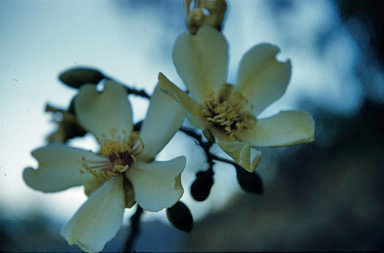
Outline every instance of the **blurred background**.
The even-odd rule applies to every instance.
[[[195,142],[179,132],[159,156],[158,160],[166,160],[183,154],[187,154],[187,165],[182,181],[186,191],[182,199],[189,207],[195,219],[194,230],[190,233],[184,233],[171,226],[165,218],[165,212],[144,213],[141,233],[134,248],[138,251],[220,251],[360,249],[384,249],[384,222],[381,218],[384,210],[384,197],[382,186],[384,159],[384,125],[383,24],[380,0],[320,0],[316,1],[298,0],[229,0],[223,31],[230,46],[229,82],[234,84],[241,56],[255,44],[262,42],[277,44],[281,49],[280,59],[291,58],[294,73],[285,96],[260,115],[269,116],[281,110],[292,109],[310,111],[316,122],[316,139],[315,143],[286,148],[263,149],[263,159],[257,170],[264,182],[264,195],[254,195],[243,192],[238,185],[234,168],[218,163],[215,167],[215,182],[210,196],[206,202],[196,202],[190,196],[189,189],[197,171],[207,168],[202,151],[198,153]],[[75,212],[86,199],[82,188],[76,188],[53,194],[44,194],[28,188],[21,179],[24,167],[38,165],[29,152],[47,143],[44,138],[55,129],[51,114],[44,112],[46,103],[65,108],[77,91],[59,83],[57,75],[69,67],[87,66],[96,68],[124,83],[151,93],[157,82],[157,74],[161,71],[178,85],[185,88],[172,63],[172,47],[178,35],[186,30],[184,1],[127,0],[99,1],[54,0],[48,1],[0,0],[0,251],[81,251],[75,246],[69,247],[60,236],[60,228]],[[121,250],[127,237],[129,218],[133,212],[127,209],[124,225],[116,237],[105,246],[105,251]],[[134,111],[135,123],[145,117],[148,101],[130,95]],[[69,145],[97,150],[96,141],[88,135],[84,138],[75,138]],[[218,149],[214,149],[217,154],[226,157]]]

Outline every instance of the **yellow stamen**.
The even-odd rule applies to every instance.
[[[202,115],[206,118],[206,120],[212,123],[213,127],[223,131],[227,136],[234,136],[235,132],[239,130],[251,128],[257,122],[256,117],[246,110],[247,100],[243,97],[238,95],[236,96],[232,96],[232,85],[224,84],[219,91],[217,95],[212,93],[205,102],[205,106],[202,111]]]
[[[136,157],[143,149],[144,145],[138,134],[134,132],[128,137],[126,131],[122,131],[122,135],[118,135],[118,132],[114,129],[112,129],[109,136],[112,138],[108,138],[105,134],[101,135],[101,139],[99,139],[100,145],[100,154],[109,159],[105,161],[88,161],[82,156],[82,161],[84,169],[79,172],[84,173],[90,173],[99,180],[105,181],[113,177],[119,176],[127,171],[134,162],[136,162]]]

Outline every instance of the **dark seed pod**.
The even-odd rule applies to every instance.
[[[186,232],[190,232],[192,230],[193,226],[193,217],[189,209],[183,202],[179,201],[174,205],[166,210],[167,217],[170,223],[176,228]]]
[[[236,166],[237,179],[239,183],[239,184],[243,190],[250,193],[261,194],[263,193],[263,186],[261,177],[255,172],[251,173],[247,172],[246,170],[239,166]]]
[[[77,68],[72,68],[63,72],[59,75],[59,80],[63,82],[65,84],[73,88],[80,88],[82,85],[87,84],[96,84],[100,82],[101,80],[105,78],[105,77],[100,71],[90,68],[83,67],[79,67]]]
[[[190,191],[193,198],[197,201],[203,201],[207,199],[209,195],[214,182],[213,176],[213,172],[210,170],[206,171],[200,171],[196,174],[196,178],[191,187]]]

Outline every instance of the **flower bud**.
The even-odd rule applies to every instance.
[[[263,193],[263,186],[261,177],[255,172],[251,173],[250,173],[241,167],[240,166],[236,166],[237,179],[239,183],[239,184],[243,190],[250,193],[261,194]]]
[[[213,172],[210,170],[206,171],[200,171],[196,174],[196,178],[192,185],[191,184],[191,189],[190,191],[193,198],[197,201],[202,201],[206,200],[210,193],[212,185],[213,185],[214,181],[213,176]]]
[[[183,202],[179,201],[174,205],[166,210],[167,217],[171,224],[178,229],[183,230],[181,231],[189,232],[192,230],[193,226],[193,217],[189,209]]]
[[[189,30],[191,34],[195,34],[200,27],[204,25],[211,26],[221,32],[224,16],[226,11],[227,5],[225,0],[186,0],[186,4],[187,18],[186,23]]]
[[[59,75],[59,80],[61,81],[68,86],[72,87],[73,88],[80,88],[82,85],[87,84],[96,84],[100,82],[101,80],[105,78],[105,76],[99,71],[91,68],[79,67],[77,68],[72,68],[63,72]]]

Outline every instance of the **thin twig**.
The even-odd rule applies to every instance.
[[[196,133],[193,128],[184,127],[180,127],[180,131],[193,138],[194,138],[203,149],[207,158],[207,161],[209,165],[209,169],[211,169],[214,164],[214,160],[229,164],[234,166],[236,167],[240,166],[235,162],[233,161],[216,155],[210,152],[210,149],[213,144],[212,142],[205,142],[200,134]]]
[[[219,161],[225,163],[230,164],[236,167],[240,166],[239,165],[233,161],[225,158],[223,158],[214,154],[210,154],[213,160]]]
[[[143,213],[143,210],[138,204],[137,207],[135,214],[131,217],[131,225],[130,223],[131,230],[127,241],[126,242],[124,249],[124,252],[131,252],[134,245],[134,243],[137,237],[140,233],[140,220]]]
[[[124,85],[125,90],[126,88],[127,94],[132,94],[137,96],[141,96],[141,97],[149,99],[151,98],[146,92],[144,89],[140,89],[140,90],[132,88],[125,86]]]
[[[198,144],[203,150],[206,156],[208,165],[209,165],[208,169],[212,174],[213,175],[213,166],[215,163],[212,158],[212,154],[213,155],[210,151],[211,148],[213,144],[213,142],[203,140],[202,135],[196,133],[194,129],[186,127],[182,127],[178,130],[193,138],[198,142]]]
[[[144,89],[138,89],[132,88],[125,84],[119,81],[118,81],[111,77],[105,75],[104,77],[105,79],[113,81],[119,84],[125,88],[127,92],[127,94],[131,94],[142,97],[148,99],[152,98],[151,97]]]
[[[204,141],[201,135],[195,132],[194,128],[182,127],[178,130],[182,132],[183,132],[189,136],[195,139],[198,143],[204,150],[206,154],[210,154],[210,151],[209,151],[213,144],[212,142],[208,141]]]

